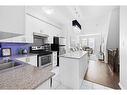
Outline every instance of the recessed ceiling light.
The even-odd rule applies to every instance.
[[[45,13],[49,15],[53,13],[54,11],[54,9],[49,7],[42,7],[42,9]]]

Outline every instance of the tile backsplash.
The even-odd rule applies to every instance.
[[[0,43],[0,56],[2,56],[1,52],[1,48],[11,48],[12,55],[17,55],[19,50],[22,49],[26,49],[29,53],[29,48],[31,45],[32,44],[22,43]]]

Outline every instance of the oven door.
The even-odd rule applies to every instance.
[[[39,67],[41,66],[44,67],[42,66],[46,66],[50,64],[51,64],[51,55],[52,54],[48,55],[39,56]]]

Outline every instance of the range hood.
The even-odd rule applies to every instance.
[[[0,40],[10,38],[18,36],[21,36],[22,34],[11,33],[5,32],[0,31]]]
[[[33,32],[33,35],[36,37],[45,37],[46,38],[50,36],[46,34]]]

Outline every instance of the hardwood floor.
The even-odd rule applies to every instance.
[[[112,72],[109,68],[107,64],[99,61],[95,61],[91,60],[90,59],[88,69],[84,79],[89,81],[103,85],[114,89],[120,89],[119,84],[118,86],[119,80],[119,75]]]

